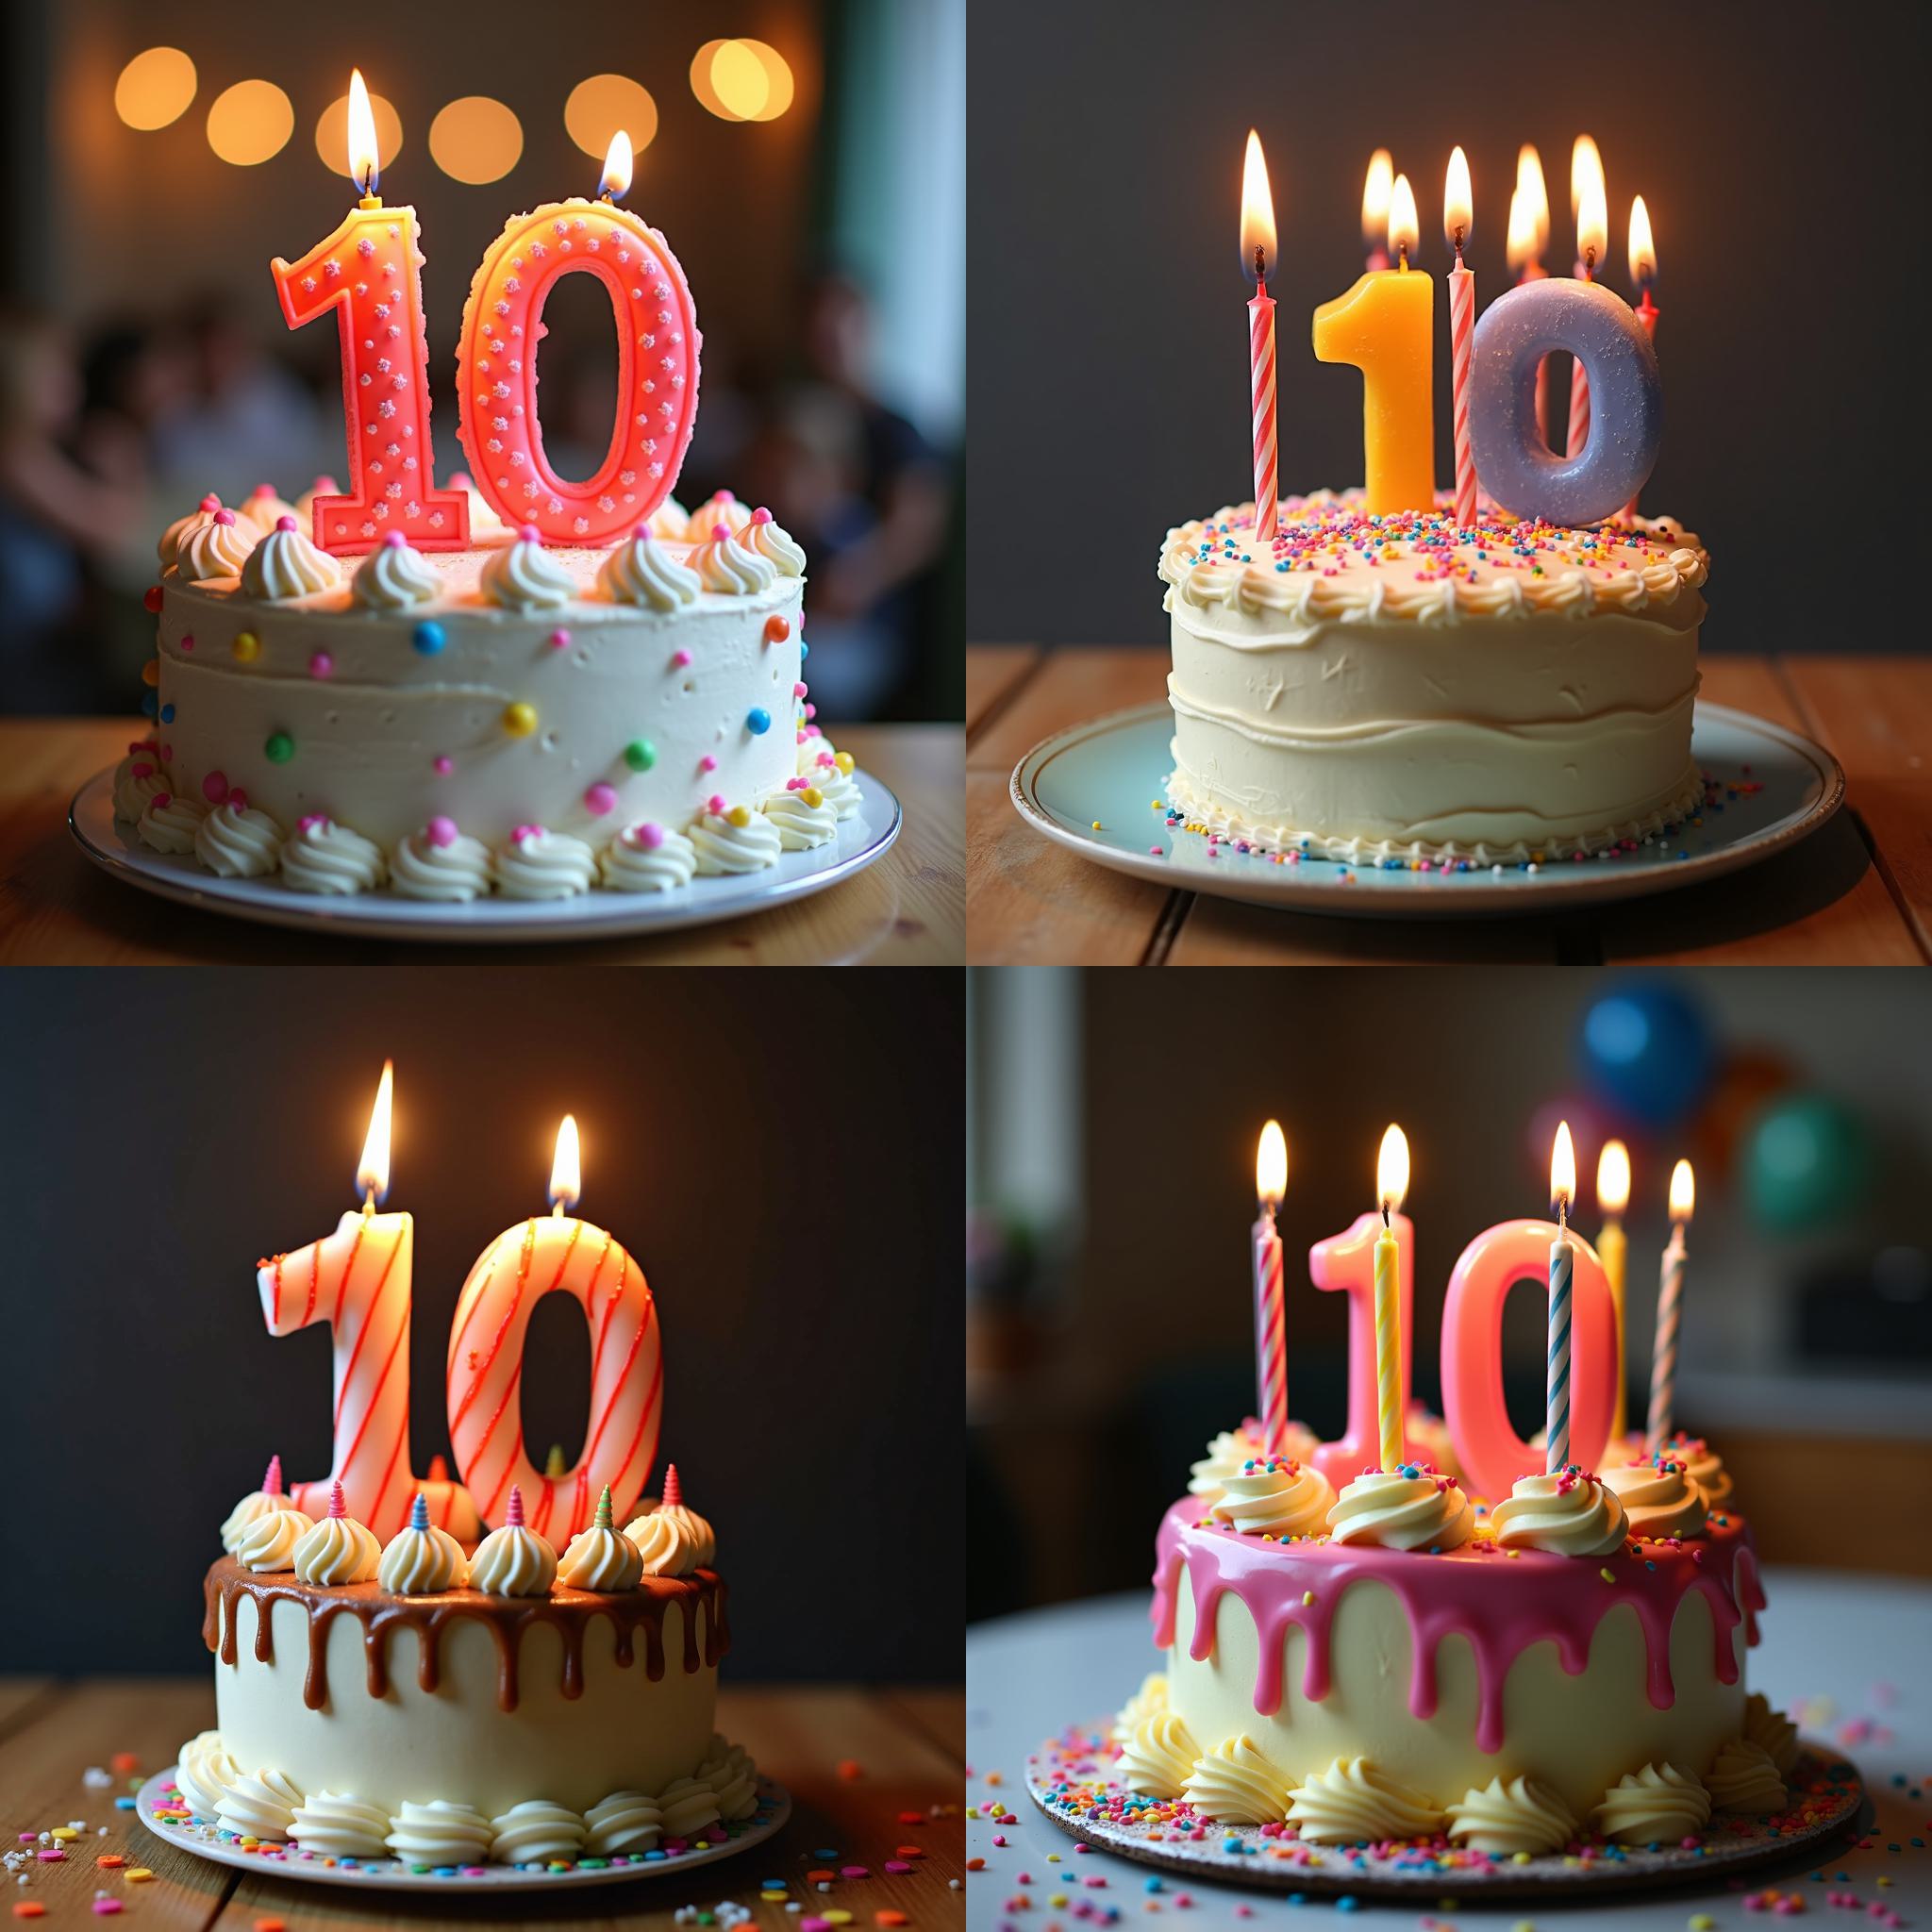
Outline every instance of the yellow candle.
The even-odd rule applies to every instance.
[[[1607,1141],[1601,1152],[1596,1180],[1597,1204],[1606,1218],[1596,1244],[1609,1289],[1614,1317],[1615,1400],[1611,1438],[1612,1447],[1620,1446],[1627,1431],[1625,1382],[1625,1325],[1624,1307],[1626,1241],[1620,1220],[1628,1199],[1630,1176],[1627,1150],[1620,1141]]]
[[[1408,1149],[1401,1128],[1392,1124],[1386,1130],[1378,1156],[1377,1189],[1384,1224],[1374,1249],[1374,1326],[1376,1352],[1379,1466],[1386,1472],[1394,1470],[1405,1460],[1405,1436],[1401,1384],[1400,1284],[1400,1248],[1390,1219],[1406,1195],[1408,1174]]]
[[[1362,275],[1346,293],[1318,307],[1313,313],[1312,342],[1316,359],[1357,367],[1363,373],[1366,510],[1371,515],[1432,508],[1434,492],[1432,387],[1434,279],[1407,263],[1416,230],[1415,204],[1406,175],[1397,175],[1390,205],[1390,246],[1399,267]]]

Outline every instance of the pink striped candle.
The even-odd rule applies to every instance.
[[[1284,1253],[1274,1216],[1287,1181],[1286,1141],[1278,1124],[1271,1119],[1264,1127],[1257,1153],[1257,1218],[1252,1230],[1257,1351],[1257,1410],[1268,1454],[1285,1455],[1289,1415],[1286,1385]]]
[[[1276,246],[1275,224],[1265,162],[1257,132],[1250,128],[1244,158],[1241,232],[1242,271],[1257,287],[1249,303],[1255,532],[1257,541],[1272,543],[1277,532],[1278,500],[1276,433],[1276,375],[1274,302],[1266,291]]]
[[[1540,259],[1548,235],[1548,200],[1539,154],[1533,145],[1526,143],[1520,149],[1516,183],[1510,202],[1505,254],[1509,267],[1518,274],[1518,287],[1547,276]],[[1536,377],[1535,420],[1539,433],[1548,444],[1548,357],[1539,359]]]
[[[1455,470],[1455,518],[1459,528],[1473,528],[1478,518],[1476,475],[1471,448],[1469,423],[1469,395],[1474,309],[1474,276],[1464,263],[1464,246],[1472,223],[1472,194],[1469,172],[1463,150],[1457,144],[1450,158],[1444,202],[1444,225],[1456,259],[1448,278],[1452,339],[1452,415]]]
[[[1604,171],[1597,146],[1588,135],[1578,136],[1573,151],[1572,180],[1573,208],[1577,226],[1578,259],[1575,272],[1578,279],[1591,281],[1607,242],[1607,210]],[[1588,382],[1581,358],[1574,358],[1567,453],[1573,458],[1582,453],[1589,440],[1591,414]]]
[[[1579,456],[1588,442],[1591,414],[1587,375],[1580,357],[1573,357],[1573,366],[1566,452],[1571,458]],[[1593,274],[1589,262],[1579,261],[1576,265],[1577,278],[1586,282],[1593,280]]]

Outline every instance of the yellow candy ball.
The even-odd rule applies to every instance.
[[[158,659],[148,659],[142,666],[141,675],[143,684],[149,687],[157,687],[159,679],[159,667]]]
[[[512,736],[522,737],[529,735],[537,729],[538,716],[535,707],[519,701],[508,706],[503,715],[503,728]]]
[[[855,768],[855,760],[850,753],[841,752],[835,755],[834,762],[838,770],[848,776]]]
[[[241,662],[253,662],[259,656],[260,646],[258,638],[254,632],[244,631],[236,635],[231,647],[234,658]]]
[[[726,815],[728,821],[732,825],[742,828],[750,824],[751,812],[747,807],[741,805],[730,808]]]
[[[809,807],[816,808],[823,803],[823,793],[815,787],[806,787],[802,794],[804,801]]]

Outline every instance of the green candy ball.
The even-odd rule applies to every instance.
[[[271,735],[267,741],[264,749],[266,757],[274,763],[284,764],[291,760],[294,755],[295,748],[293,739],[285,732],[277,732]]]
[[[640,739],[632,741],[626,746],[624,755],[626,765],[633,771],[641,773],[650,770],[657,762],[657,755],[654,745],[648,741]]]

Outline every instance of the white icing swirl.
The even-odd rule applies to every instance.
[[[509,840],[492,856],[491,874],[498,891],[507,898],[521,900],[550,900],[566,898],[589,891],[597,878],[597,861],[591,848],[581,841],[540,827]]]
[[[1799,1754],[1798,1732],[1789,1717],[1771,1706],[1762,1693],[1751,1692],[1747,1697],[1743,1736],[1765,1750],[1780,1776],[1788,1778],[1795,1768]]]
[[[802,577],[807,568],[807,557],[804,550],[788,532],[772,519],[769,511],[759,511],[738,534],[737,541],[757,552],[770,563],[778,576]]]
[[[1602,1557],[1623,1548],[1626,1533],[1625,1511],[1617,1494],[1595,1477],[1573,1469],[1557,1474],[1533,1474],[1517,1478],[1510,1497],[1493,1507],[1489,1522],[1496,1541],[1502,1546],[1535,1549],[1570,1557]]]
[[[816,786],[775,791],[760,808],[766,817],[777,829],[782,849],[804,850],[823,845],[837,836],[838,812]]]
[[[711,535],[690,553],[687,562],[698,575],[706,591],[726,595],[754,595],[770,588],[775,576],[774,567],[764,556],[729,538]]]
[[[1470,1788],[1461,1799],[1448,1807],[1446,1836],[1456,1842],[1494,1857],[1544,1854],[1560,1850],[1577,1836],[1577,1824],[1558,1792],[1532,1777],[1519,1776],[1506,1784],[1499,1774],[1484,1788]]]
[[[373,610],[394,611],[434,602],[441,593],[441,579],[420,552],[406,542],[385,542],[370,553],[357,569],[351,582],[351,597],[358,606]]]
[[[231,1557],[236,1553],[243,1535],[250,1524],[276,1509],[288,1507],[289,1499],[285,1494],[272,1494],[263,1491],[255,1491],[242,1497],[223,1524],[220,1534],[223,1547]]]
[[[280,827],[269,814],[252,807],[238,807],[230,798],[202,819],[194,838],[194,852],[201,864],[220,876],[235,878],[261,876],[274,872],[279,861],[283,835]]]
[[[808,777],[842,822],[857,815],[863,802],[851,770],[842,768],[838,760],[841,757],[823,735],[808,738],[798,748],[797,775]],[[1306,1460],[1292,1432],[1302,1426],[1291,1424],[1290,1452]],[[1313,1437],[1307,1439],[1308,1449],[1313,1450]],[[821,762],[822,757],[831,762]]]
[[[1262,1441],[1244,1426],[1240,1430],[1220,1432],[1210,1441],[1203,1457],[1191,1464],[1188,1491],[1210,1506],[1222,1496],[1224,1477],[1242,1468],[1244,1463],[1265,1453]]]
[[[460,834],[447,845],[437,844],[426,830],[407,837],[398,843],[390,857],[391,888],[401,897],[429,902],[462,904],[489,892],[491,881],[491,854],[479,840]]]
[[[490,1856],[497,1862],[510,1864],[574,1862],[582,1855],[588,1829],[582,1816],[565,1807],[547,1800],[531,1800],[518,1804],[491,1821],[493,1831]]]
[[[495,1830],[490,1819],[470,1805],[447,1800],[436,1800],[424,1803],[406,1801],[390,1822],[391,1827],[384,1842],[403,1861],[435,1867],[475,1865],[488,1860]]]
[[[690,524],[690,514],[674,496],[667,496],[646,521],[653,537],[661,540],[685,541]]]
[[[734,536],[750,523],[753,512],[727,491],[719,491],[689,513],[683,534],[688,541],[696,541],[709,539],[715,527],[724,525],[728,534]]]
[[[686,1529],[666,1514],[655,1510],[635,1518],[623,1533],[639,1552],[643,1574],[676,1576],[691,1574],[698,1566],[697,1544]]]
[[[508,1597],[541,1596],[548,1592],[558,1569],[555,1550],[541,1534],[522,1524],[506,1524],[493,1531],[479,1543],[470,1562],[470,1586],[485,1594]]]
[[[240,1769],[216,1730],[205,1730],[179,1749],[175,1785],[198,1819],[214,1823],[222,1797],[240,1775]]]
[[[295,1808],[303,1803],[303,1794],[284,1774],[265,1767],[253,1774],[238,1776],[221,1794],[216,1814],[219,1824],[239,1835],[275,1840],[287,1840]]]
[[[1670,1458],[1684,1462],[1688,1478],[1699,1491],[1708,1510],[1715,1510],[1728,1503],[1734,1492],[1734,1484],[1721,1458],[1706,1441],[1678,1433],[1665,1447]]]
[[[1624,1509],[1630,1536],[1656,1539],[1697,1537],[1706,1531],[1707,1512],[1702,1494],[1689,1479],[1683,1464],[1666,1454],[1657,1457],[1609,1468],[1603,1473],[1603,1483],[1617,1494]]]
[[[1291,1781],[1257,1747],[1252,1739],[1244,1734],[1225,1740],[1205,1753],[1189,1775],[1183,1791],[1188,1802],[1205,1815],[1223,1824],[1253,1825],[1285,1819]]]
[[[663,827],[657,845],[644,843],[641,826],[630,826],[615,836],[601,855],[599,862],[603,884],[612,890],[627,891],[668,891],[687,885],[694,874],[696,860],[695,849],[684,834]]]
[[[584,1813],[588,1833],[584,1850],[591,1856],[640,1855],[655,1848],[662,1835],[662,1814],[655,1799],[637,1791],[622,1790],[605,1797]]]
[[[384,1810],[352,1794],[323,1791],[295,1807],[289,1834],[305,1851],[326,1857],[373,1858],[385,1857],[390,1821]]]
[[[175,520],[167,526],[158,543],[157,552],[160,565],[164,569],[176,563],[180,545],[192,531],[213,521],[215,511],[222,508],[218,498],[211,494],[205,497],[195,509]]]
[[[1432,1836],[1438,1829],[1443,1814],[1422,1794],[1388,1777],[1366,1757],[1337,1758],[1325,1772],[1313,1774],[1291,1794],[1286,1820],[1299,1826],[1303,1841],[1325,1844],[1350,1844]]]
[[[182,580],[198,581],[240,575],[260,534],[253,525],[237,522],[225,511],[216,513],[206,523],[184,533],[175,555],[175,568]]]
[[[1788,1793],[1778,1769],[1764,1747],[1745,1737],[1724,1743],[1703,1780],[1716,1811],[1761,1816],[1784,1810],[1788,1802]]]
[[[696,1566],[705,1568],[715,1562],[717,1549],[715,1533],[708,1521],[680,1501],[672,1503],[659,1502],[651,1513],[668,1520],[689,1540],[694,1552]]]
[[[314,1525],[308,1514],[288,1505],[285,1498],[280,1506],[246,1525],[233,1553],[236,1562],[254,1573],[273,1573],[291,1570],[294,1546]]]
[[[265,601],[288,601],[332,589],[341,581],[341,566],[332,555],[316,547],[298,528],[284,529],[272,525],[248,556],[241,573],[242,594]]]
[[[143,843],[164,854],[186,854],[194,851],[196,833],[209,808],[184,793],[154,793],[137,824],[137,834]]]
[[[261,484],[246,497],[237,509],[238,520],[245,520],[254,524],[258,530],[265,534],[275,529],[280,519],[285,516],[299,517],[297,508],[282,499],[273,486]]]
[[[722,1817],[716,1794],[708,1782],[694,1777],[688,1777],[675,1781],[658,1795],[657,1801],[661,1811],[663,1830],[667,1838],[689,1840],[707,1826],[719,1824]]]
[[[564,1587],[589,1591],[617,1592],[635,1589],[643,1572],[641,1554],[623,1533],[609,1527],[591,1526],[575,1535],[556,1568],[556,1582]]]
[[[1404,1550],[1447,1550],[1464,1543],[1472,1534],[1473,1515],[1467,1497],[1455,1480],[1424,1473],[1413,1475],[1377,1470],[1366,1472],[1343,1488],[1327,1518],[1335,1541],[1365,1543]]]
[[[326,1588],[365,1582],[376,1574],[381,1553],[376,1538],[363,1524],[352,1518],[328,1516],[319,1521],[293,1545],[292,1567],[299,1581]]]
[[[636,535],[609,552],[599,571],[598,584],[609,600],[670,613],[695,602],[703,587],[698,573],[678,559],[648,534]]]
[[[312,816],[302,821],[281,848],[281,865],[284,883],[292,890],[325,895],[350,895],[373,890],[382,883],[386,869],[381,850],[374,841],[326,817]]]
[[[558,608],[571,600],[575,588],[573,579],[546,551],[538,538],[519,536],[515,541],[490,554],[479,574],[479,590],[489,602],[517,612]]]
[[[1117,1766],[1118,1774],[1131,1790],[1167,1800],[1180,1797],[1202,1753],[1184,1721],[1172,1710],[1161,1710],[1148,1716],[1124,1737]]]
[[[397,1595],[433,1594],[462,1587],[468,1582],[468,1567],[460,1543],[449,1533],[433,1525],[421,1530],[406,1526],[382,1550],[376,1578],[382,1589]]]
[[[1667,1763],[1646,1765],[1639,1772],[1625,1775],[1608,1790],[1591,1814],[1604,1837],[1619,1843],[1635,1844],[1677,1840],[1699,1830],[1709,1821],[1711,1799],[1700,1782]]]
[[[159,792],[173,791],[172,781],[161,764],[158,751],[130,751],[116,769],[113,783],[113,806],[115,818],[129,823],[137,823],[149,801]]]
[[[775,864],[783,846],[777,829],[765,818],[741,806],[730,810],[744,813],[745,823],[738,824],[730,813],[705,812],[691,827],[688,835],[696,852],[696,872],[707,875],[748,874]]]
[[[1156,1672],[1145,1674],[1141,1686],[1117,1714],[1114,1723],[1115,1740],[1124,1740],[1148,1718],[1170,1708],[1169,1680],[1164,1673]]]
[[[1222,1475],[1222,1494],[1213,1505],[1211,1513],[1240,1533],[1281,1539],[1317,1535],[1324,1530],[1337,1495],[1328,1480],[1314,1467],[1281,1458],[1249,1459]]]
[[[698,1778],[710,1786],[716,1797],[723,1819],[735,1822],[750,1818],[758,1808],[756,1766],[749,1753],[741,1744],[729,1743],[716,1733],[696,1774]]]

